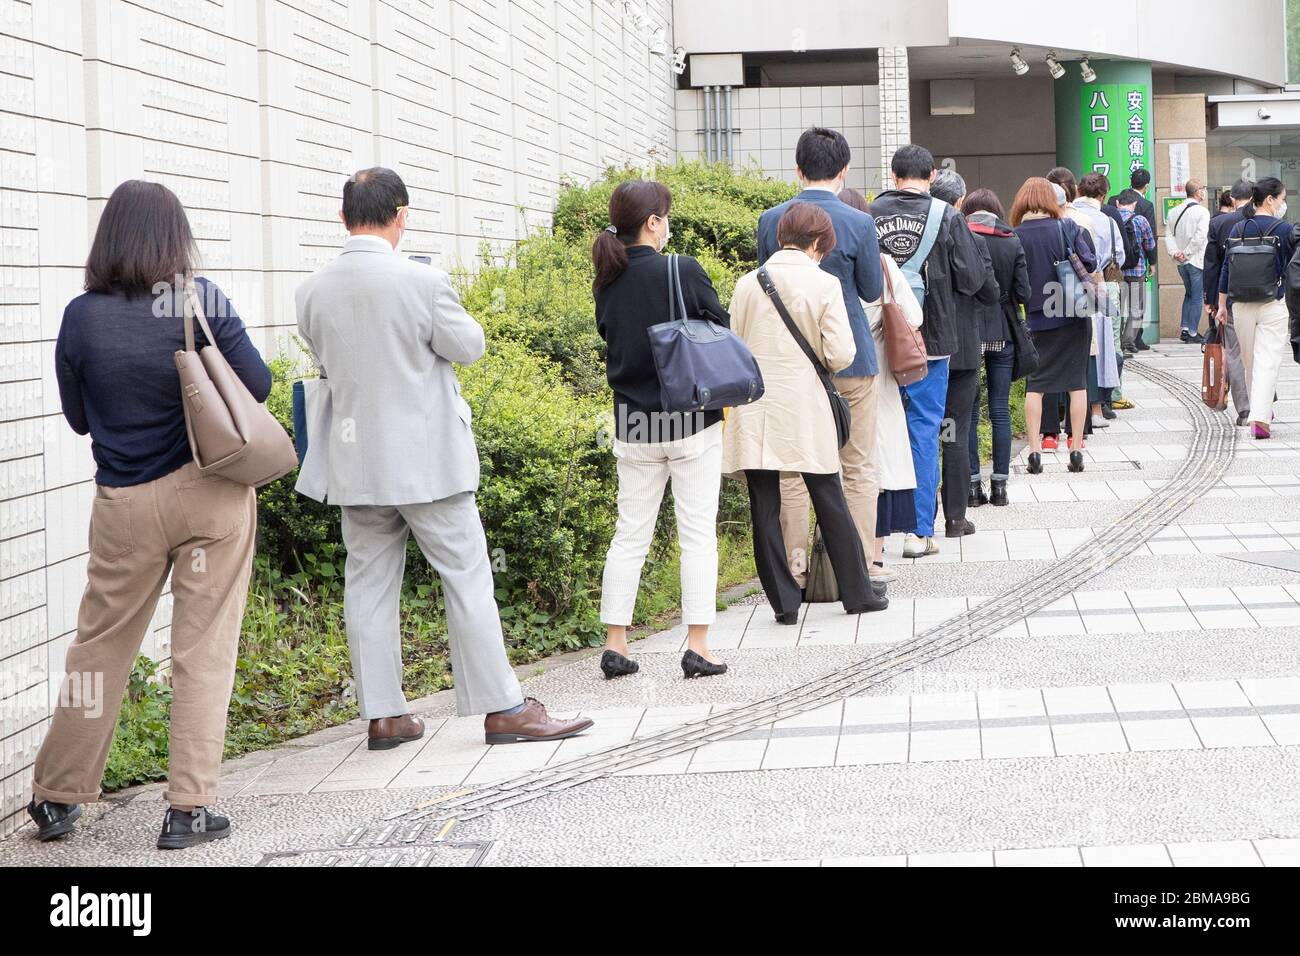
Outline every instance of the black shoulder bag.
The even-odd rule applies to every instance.
[[[792,319],[767,270],[761,267],[756,273],[760,286],[770,299],[788,330],[812,364],[827,394],[837,433],[838,447],[843,448],[850,438],[851,414],[847,400],[838,392],[832,376],[822,364],[815,352]]]

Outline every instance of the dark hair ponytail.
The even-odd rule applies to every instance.
[[[1253,183],[1251,204],[1243,210],[1243,215],[1247,218],[1253,218],[1257,213],[1257,207],[1269,198],[1280,196],[1285,189],[1284,184],[1277,177],[1263,177]]]
[[[636,241],[645,222],[652,215],[667,217],[671,204],[671,193],[664,184],[652,180],[629,180],[619,184],[614,190],[609,201],[609,222],[613,229],[604,229],[597,235],[592,248],[592,258],[595,269],[593,291],[598,292],[606,288],[622,274],[628,265],[627,246]]]

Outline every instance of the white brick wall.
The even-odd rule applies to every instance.
[[[732,141],[736,166],[756,165],[767,175],[794,181],[794,151],[799,135],[810,126],[821,125],[839,129],[845,136],[853,154],[846,185],[856,189],[880,191],[880,125],[877,86],[835,86],[831,87],[752,87],[732,89],[732,128],[739,130]],[[706,155],[704,94],[700,89],[677,90],[676,101],[678,155],[683,158],[702,158]]]
[[[644,164],[654,144],[661,159],[673,159],[673,77],[665,59],[649,54],[644,34],[622,20],[621,4],[588,0],[0,0],[0,836],[20,823],[36,748],[45,729],[83,586],[92,467],[88,441],[73,435],[61,418],[51,356],[63,308],[80,290],[81,272],[96,217],[114,186],[125,178],[154,178],[172,187],[189,208],[208,274],[226,290],[266,354],[278,348],[292,324],[292,292],[302,277],[333,256],[344,238],[336,213],[345,175],[372,164],[394,166],[410,186],[413,207],[404,251],[429,254],[444,267],[475,260],[482,240],[501,246],[548,222],[560,177],[588,180],[609,165]],[[170,599],[164,597],[141,649],[152,657],[168,658]],[[641,5],[671,37],[671,0],[641,0]]]

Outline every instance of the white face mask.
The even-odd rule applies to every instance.
[[[662,252],[666,247],[671,235],[670,221],[666,218],[664,218],[664,234],[658,251]]]
[[[1274,214],[1276,218],[1281,219],[1285,218],[1287,210],[1287,202],[1284,200],[1279,203],[1275,210]]]

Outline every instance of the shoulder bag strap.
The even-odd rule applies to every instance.
[[[187,280],[183,295],[184,303],[184,319],[185,351],[195,351],[195,344],[194,321],[197,320],[206,337],[208,344],[214,347],[219,347],[205,316],[197,292],[196,285],[192,279]]]
[[[944,208],[946,204],[941,201],[931,197],[925,225],[922,235],[916,249],[903,264],[909,266],[915,263],[915,272],[919,274],[929,254],[936,242],[945,212]]]
[[[757,276],[760,286],[770,299],[788,330],[816,370],[819,376],[824,381],[829,378],[829,374],[804,336],[792,319],[775,286],[770,275],[765,267],[760,267]]]
[[[1177,242],[1176,230],[1178,225],[1185,214],[1189,205],[1194,204],[1189,198],[1180,208],[1174,222],[1170,225],[1170,233],[1174,234],[1175,242]]]
[[[670,282],[675,291],[675,300],[683,321],[689,318],[684,298],[679,268],[679,255],[670,253],[669,260]]]

